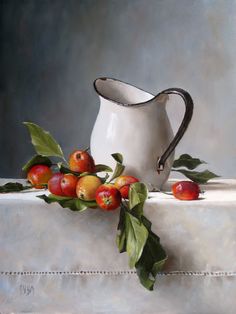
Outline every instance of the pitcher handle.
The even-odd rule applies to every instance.
[[[183,136],[191,120],[193,112],[193,101],[189,93],[186,91],[182,89],[178,88],[170,88],[163,91],[156,96],[157,97],[161,94],[175,94],[181,96],[184,101],[185,105],[185,112],[184,117],[180,126],[174,138],[166,150],[162,155],[162,156],[158,158],[157,163],[157,171],[159,172],[163,170],[164,168],[165,163],[167,159],[173,151]]]

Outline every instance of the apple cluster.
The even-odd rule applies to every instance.
[[[58,172],[54,173],[50,167],[46,165],[40,164],[32,166],[28,172],[27,177],[28,180],[35,188],[40,189],[46,186],[51,194],[75,198],[78,198],[85,201],[95,201],[100,208],[108,211],[113,210],[119,207],[122,199],[128,199],[129,195],[129,189],[131,184],[139,181],[138,179],[132,176],[122,175],[115,179],[114,183],[103,183],[101,179],[95,174],[95,163],[93,158],[87,151],[77,150],[69,155],[69,169],[72,173],[64,173]]]

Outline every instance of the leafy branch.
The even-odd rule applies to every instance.
[[[9,182],[4,185],[0,186],[0,193],[7,193],[18,192],[31,189],[34,187],[31,185],[29,185],[25,186],[20,183],[16,182]]]
[[[122,203],[120,211],[120,215],[118,227],[118,233],[116,239],[116,243],[120,253],[127,252],[129,259],[129,264],[131,268],[135,267],[141,284],[148,290],[153,290],[157,274],[163,267],[167,259],[167,255],[160,243],[160,239],[151,229],[151,223],[143,214],[143,207],[147,197],[147,187],[142,183],[137,182],[137,183],[132,184],[129,193],[129,202],[128,207],[126,204]]]
[[[182,174],[191,180],[199,184],[204,184],[208,182],[209,180],[220,176],[208,170],[202,171],[201,172],[195,171],[190,171],[193,170],[202,164],[206,164],[206,162],[201,160],[200,159],[191,157],[189,154],[182,154],[179,158],[174,161],[172,171],[181,173]],[[184,167],[188,169],[185,169],[180,167]]]
[[[93,208],[97,207],[97,205],[96,201],[85,201],[78,198],[74,198],[62,196],[59,196],[52,194],[47,195],[43,195],[37,196],[38,198],[42,199],[47,203],[49,204],[54,203],[58,203],[61,207],[66,208],[68,208],[73,211],[79,211],[81,212],[89,208]]]

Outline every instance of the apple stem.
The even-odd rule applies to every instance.
[[[62,158],[68,167],[68,163],[64,156]]]
[[[31,187],[35,187],[41,185],[39,186],[43,186],[42,190],[43,189],[47,189],[48,185],[47,183],[42,183],[38,184],[31,184]]]
[[[90,146],[87,147],[87,148],[82,151],[86,152],[90,150]]]
[[[129,209],[129,205],[127,201],[124,199],[123,198],[121,202],[124,208]]]

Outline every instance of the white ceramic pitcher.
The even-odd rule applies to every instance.
[[[170,88],[163,91],[156,96],[131,85],[115,79],[109,78],[97,78],[94,83],[94,87],[100,98],[100,108],[92,133],[90,146],[92,155],[97,163],[101,163],[114,167],[114,161],[110,154],[119,152],[124,156],[125,173],[136,177],[147,184],[150,190],[160,189],[168,178],[174,159],[174,149],[182,137],[187,128],[192,116],[193,108],[193,102],[190,95],[184,90],[177,88]],[[183,120],[177,133],[174,138],[173,133],[166,111],[166,102],[168,99],[168,94],[176,94],[181,96],[185,102],[186,110]]]

